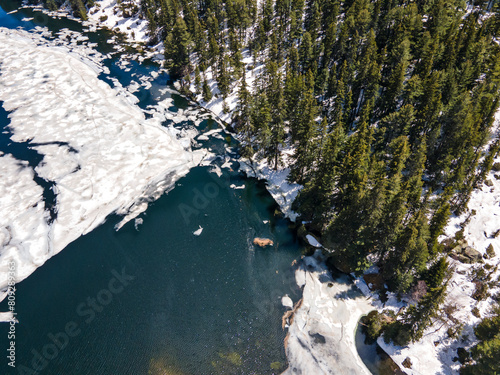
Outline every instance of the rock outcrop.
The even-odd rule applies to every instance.
[[[483,257],[481,253],[470,246],[466,242],[462,240],[463,241],[459,241],[457,246],[453,248],[451,252],[450,257],[459,261],[463,263],[467,263],[468,264],[482,262]]]

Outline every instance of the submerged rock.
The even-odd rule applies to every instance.
[[[253,241],[253,244],[261,247],[272,246],[274,245],[273,241],[269,239],[256,237]]]
[[[272,362],[270,366],[272,370],[280,370],[283,366],[281,362],[277,361],[276,362]]]

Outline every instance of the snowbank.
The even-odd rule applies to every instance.
[[[311,246],[319,248],[322,247],[321,243],[319,243],[315,237],[309,234],[307,236],[306,234],[306,239]]]
[[[287,179],[289,174],[289,168],[275,170],[269,166],[265,160],[261,160],[253,163],[249,161],[242,161],[240,165],[240,170],[244,172],[249,176],[258,178],[266,181],[266,188],[273,197],[280,207],[284,215],[292,221],[295,221],[298,215],[291,208],[293,202],[297,196],[302,186],[294,183],[290,184]]]
[[[283,374],[331,374],[354,375],[367,375],[371,374],[358,355],[355,343],[355,332],[359,319],[373,309],[372,305],[350,281],[346,275],[341,276],[338,280],[333,280],[322,259],[319,249],[314,256],[304,258],[303,262],[296,272],[296,280],[298,285],[304,288],[302,304],[295,313],[286,340],[286,352],[290,367]]]
[[[120,87],[113,88],[97,78],[102,68],[94,62],[38,35],[24,31],[0,28],[0,99],[11,120],[12,142],[30,141],[33,148],[43,155],[43,162],[36,167],[37,176],[54,183],[57,196],[57,219],[50,225],[42,197],[42,189],[33,179],[33,169],[15,160],[9,155],[0,155],[0,213],[0,290],[7,285],[7,262],[12,259],[17,263],[17,280],[21,281],[47,260],[81,235],[91,231],[105,220],[106,216],[114,212],[126,216],[126,220],[130,220],[146,209],[148,202],[158,197],[201,160],[204,151],[191,152],[190,146],[192,134],[184,134],[172,127],[166,128],[161,125],[162,115],[146,119],[142,110],[134,104],[137,100]]]

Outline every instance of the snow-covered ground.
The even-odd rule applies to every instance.
[[[337,280],[333,280],[323,261],[321,251],[317,250],[314,256],[305,257],[295,273],[297,284],[304,289],[302,303],[293,316],[293,322],[289,328],[286,343],[286,349],[289,367],[283,374],[319,374],[366,375],[371,374],[360,358],[355,345],[355,333],[359,319],[373,309],[371,303],[351,282],[345,274]]]
[[[116,31],[118,31],[126,35],[129,41],[147,43],[149,39],[148,32],[148,23],[146,19],[139,17],[141,15],[137,11],[140,7],[140,1],[132,0],[127,1],[107,0],[96,0],[94,6],[89,10],[88,15],[89,20]]]
[[[203,101],[203,96],[201,91],[197,93],[197,89],[195,83],[195,75],[191,74],[191,84],[188,89],[195,94],[195,100],[203,107],[209,110],[223,121],[230,124],[238,102],[238,93],[240,81],[233,82],[229,90],[228,96],[224,101],[220,94],[214,74],[213,70],[210,66],[204,73],[201,73],[201,78],[205,77],[206,81],[212,92],[213,96],[211,100],[207,102]],[[261,73],[264,67],[262,64],[255,66],[253,66],[254,61],[248,49],[245,49],[241,52],[243,57],[242,62],[245,72],[245,81],[248,89],[251,93],[255,86],[256,80]],[[192,63],[196,65],[197,61],[192,55]],[[224,102],[227,107],[227,112],[224,111]]]
[[[101,224],[109,214],[115,212],[130,220],[146,209],[148,202],[162,194],[202,159],[204,151],[193,152],[190,147],[195,131],[185,132],[160,125],[166,116],[160,113],[146,119],[144,112],[134,103],[138,100],[119,86],[112,88],[97,77],[104,69],[95,58],[91,61],[86,55],[88,47],[69,49],[63,46],[56,46],[60,41],[49,42],[39,34],[0,28],[0,100],[9,114],[13,142],[31,141],[32,149],[43,155],[43,161],[35,168],[38,176],[54,183],[57,196],[57,218],[51,225],[44,207],[41,188],[33,179],[33,169],[8,154],[0,154],[0,246],[0,290],[7,286],[7,265],[10,260],[16,261],[17,282],[21,281],[52,256],[61,251],[67,244]],[[178,117],[187,118],[181,112]]]
[[[241,170],[251,177],[255,177],[266,181],[266,188],[280,207],[283,214],[291,220],[295,222],[297,215],[290,207],[297,196],[302,186],[297,184],[290,184],[287,180],[289,169],[287,168],[275,170],[269,166],[265,160],[259,160],[253,162],[242,160],[240,167]]]
[[[386,343],[380,337],[378,343],[408,375],[459,375],[460,363],[454,360],[457,356],[457,349],[461,347],[468,349],[476,343],[474,328],[484,317],[489,316],[494,301],[491,297],[499,293],[500,270],[494,268],[500,265],[500,236],[494,237],[495,233],[500,229],[500,173],[491,171],[487,178],[492,186],[483,185],[472,193],[468,206],[468,211],[459,216],[453,216],[445,229],[445,235],[440,238],[453,237],[460,229],[473,209],[476,213],[464,227],[464,238],[470,246],[484,255],[488,246],[492,245],[496,255],[483,260],[485,264],[464,264],[449,257],[447,258],[454,270],[448,285],[447,294],[444,304],[449,316],[444,316],[442,320],[436,320],[435,324],[426,330],[423,337],[420,341],[403,348]],[[489,297],[481,301],[475,300],[472,296],[476,289],[473,273],[486,265],[490,269],[485,273],[491,273],[490,277],[493,281],[497,280],[497,286],[489,290]],[[403,304],[392,295],[384,306],[371,291],[361,278],[357,283],[366,296],[373,296],[373,302],[379,311],[388,308],[396,312]],[[463,325],[463,330],[459,338],[450,338],[448,332],[449,327],[453,329],[458,325]],[[494,134],[499,131],[500,119],[500,112],[497,112]],[[402,363],[408,357],[413,365],[410,369],[402,367]],[[455,323],[450,321],[450,316],[455,319]],[[494,161],[500,162],[500,157]]]

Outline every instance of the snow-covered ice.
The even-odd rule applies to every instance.
[[[319,248],[322,247],[321,243],[318,242],[316,238],[309,234],[305,236],[308,242],[311,246]]]
[[[199,230],[198,228],[197,230],[193,232],[193,235],[198,236],[200,236],[203,230],[203,227],[199,226]]]
[[[244,184],[240,186],[234,185],[236,184],[232,184],[231,183],[230,188],[237,190],[241,189],[245,189],[245,184]]]
[[[204,151],[190,151],[192,133],[184,134],[171,127],[162,127],[160,118],[154,117],[147,119],[141,109],[135,105],[136,99],[120,87],[113,88],[97,78],[103,67],[88,59],[83,48],[81,54],[49,41],[37,34],[0,28],[0,100],[9,114],[13,142],[31,141],[32,148],[43,154],[43,161],[35,170],[40,177],[54,182],[57,195],[57,219],[50,225],[42,197],[43,190],[33,179],[33,170],[8,154],[0,155],[0,210],[2,214],[0,218],[0,290],[7,286],[7,263],[11,258],[17,262],[17,281],[19,282],[81,235],[90,232],[104,221],[107,215],[115,212],[130,220],[146,209],[148,202],[160,196],[202,159]]]
[[[303,288],[303,297],[301,305],[296,311],[286,339],[286,352],[290,367],[284,372],[285,375],[298,374],[331,374],[354,375],[370,375],[371,373],[366,367],[357,353],[355,342],[355,333],[359,318],[374,309],[370,302],[348,279],[346,275],[341,276],[341,280],[333,280],[324,262],[319,249],[314,256],[305,257],[301,265],[296,271],[296,283]]]

